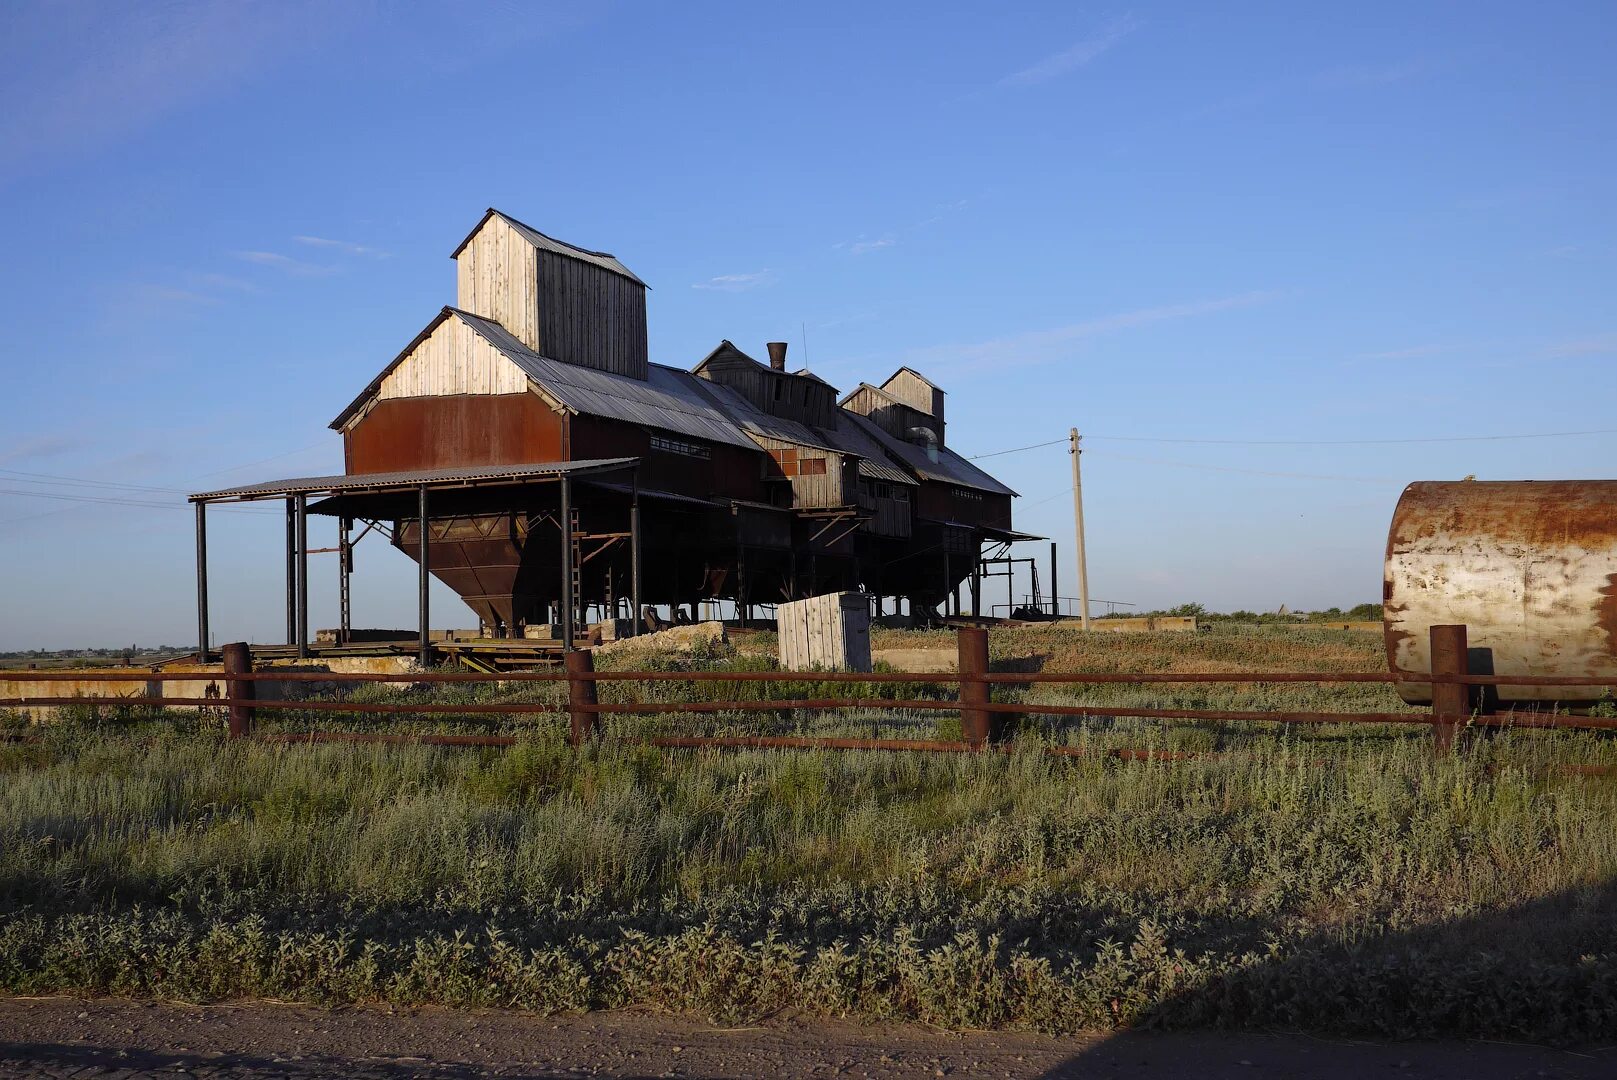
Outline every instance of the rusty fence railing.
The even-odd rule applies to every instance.
[[[144,683],[205,682],[226,686],[221,697],[119,696],[37,696],[0,698],[0,710],[56,706],[227,708],[230,736],[251,737],[259,709],[377,715],[482,717],[566,712],[574,746],[596,737],[601,715],[648,714],[705,714],[750,711],[915,710],[959,713],[961,739],[941,740],[765,735],[666,735],[641,740],[654,746],[946,751],[963,752],[1006,748],[1015,716],[1126,717],[1219,722],[1255,721],[1288,724],[1401,724],[1430,726],[1437,750],[1448,750],[1462,728],[1533,728],[1617,730],[1617,718],[1528,710],[1486,711],[1484,689],[1491,686],[1604,687],[1617,680],[1598,676],[1489,675],[1468,672],[1465,626],[1433,626],[1430,639],[1433,672],[1226,672],[1200,673],[990,672],[986,629],[959,629],[957,672],[883,673],[752,671],[595,671],[590,651],[568,652],[562,670],[503,672],[344,673],[320,671],[255,670],[245,643],[225,645],[220,673],[94,669],[70,671],[0,671],[0,680],[38,683],[92,681]],[[991,690],[998,685],[1430,683],[1433,697],[1430,709],[1395,712],[1347,712],[1150,708],[1115,705],[1071,705],[992,701]],[[598,684],[618,681],[661,682],[777,682],[880,685],[908,684],[957,685],[957,699],[840,697],[738,701],[600,702]],[[566,683],[566,706],[537,702],[467,703],[394,703],[315,699],[270,700],[256,695],[259,682],[345,684]],[[399,743],[495,747],[514,745],[517,736],[490,735],[313,731],[256,736],[267,741]],[[1188,758],[1207,755],[1194,752],[1050,747],[1053,754],[1105,753],[1118,757]]]

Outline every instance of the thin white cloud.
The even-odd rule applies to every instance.
[[[1390,85],[1406,81],[1424,74],[1433,69],[1435,63],[1431,58],[1418,57],[1398,62],[1379,65],[1346,65],[1322,72],[1317,79],[1320,85],[1330,87],[1353,87]]]
[[[1280,296],[1276,291],[1254,291],[1240,294],[1178,304],[1136,309],[1054,328],[1031,331],[981,342],[932,346],[908,351],[904,361],[923,370],[970,371],[1042,364],[1064,358],[1076,347],[1087,340],[1126,330],[1265,304]]]
[[[211,305],[219,302],[217,298],[195,290],[159,284],[141,284],[132,288],[132,296],[139,301],[149,303],[164,303],[186,305]]]
[[[854,256],[894,246],[897,242],[897,238],[890,234],[873,239],[866,240],[862,239],[848,243],[847,248]]]
[[[323,276],[336,272],[334,267],[306,262],[279,253],[262,251],[249,250],[234,253],[236,258],[252,264],[273,268],[294,276]]]
[[[1097,34],[1079,41],[1067,49],[1047,57],[1032,65],[1004,77],[998,85],[1004,86],[1026,86],[1051,80],[1088,64],[1112,48],[1140,25],[1130,14],[1107,23]]]
[[[35,436],[13,443],[0,450],[0,465],[9,465],[62,455],[92,445],[91,440],[84,437],[55,434]]]
[[[187,282],[199,289],[212,289],[254,293],[262,291],[258,285],[244,279],[230,275],[214,272],[199,272],[186,275]]]
[[[1361,354],[1360,359],[1379,360],[1392,360],[1413,359],[1450,353],[1460,349],[1459,345],[1443,343],[1428,344],[1384,351]]]
[[[1550,345],[1544,351],[1544,356],[1552,358],[1563,358],[1604,355],[1617,355],[1617,332],[1609,332],[1585,338],[1569,340]]]
[[[703,282],[693,283],[691,287],[695,289],[734,292],[744,291],[773,283],[774,275],[771,270],[765,269],[757,272],[737,274],[720,275]]]
[[[348,255],[381,258],[390,258],[390,253],[383,250],[351,242],[308,235],[299,235],[292,238],[298,243],[308,246],[337,251]]]
[[[108,4],[87,0],[64,0],[53,4],[9,5],[0,21],[0,96],[8,105],[0,114],[0,180],[41,169],[131,138],[172,112],[226,93],[291,56],[310,52],[370,17],[363,5],[330,5],[317,0],[179,0],[157,4]]]

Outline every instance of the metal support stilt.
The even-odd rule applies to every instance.
[[[207,663],[209,656],[209,614],[207,568],[205,504],[199,501],[195,505],[195,537],[197,573],[198,656],[200,662]]]

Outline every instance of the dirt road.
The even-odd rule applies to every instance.
[[[1380,1044],[1290,1036],[1137,1033],[1071,1039],[991,1033],[953,1035],[906,1027],[868,1027],[798,1018],[738,1029],[630,1011],[546,1019],[519,1013],[369,1008],[322,1009],[262,1003],[204,1007],[128,1000],[0,999],[0,1077],[205,1078],[303,1078],[338,1075],[351,1078],[580,1077],[862,1077],[881,1078],[970,1077],[1264,1080],[1321,1076],[1333,1080],[1381,1076],[1403,1080],[1609,1077],[1617,1074],[1617,1049],[1574,1052],[1477,1042]]]

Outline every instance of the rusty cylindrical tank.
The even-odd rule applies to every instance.
[[[1428,630],[1434,624],[1466,624],[1472,673],[1596,676],[1611,675],[1617,689],[1617,481],[1415,482],[1406,488],[1393,514],[1386,553],[1384,587],[1384,636],[1390,670],[1429,673]],[[1601,687],[1537,687],[1499,686],[1500,703],[1561,702],[1573,707],[1600,700],[1607,692]],[[1403,683],[1399,692],[1410,705],[1431,702],[1431,684]]]

